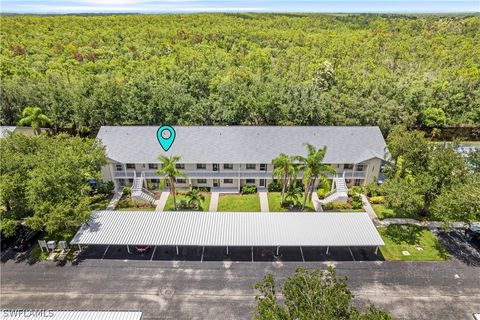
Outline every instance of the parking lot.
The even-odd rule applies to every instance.
[[[148,252],[143,253],[137,252],[134,246],[112,246],[88,246],[83,249],[77,260],[92,259],[100,259],[105,260],[109,259],[120,260],[138,260],[163,261],[167,260],[178,261],[237,261],[248,262],[291,261],[305,262],[316,261],[378,261],[383,259],[375,254],[375,248],[358,248],[336,247],[329,247],[327,253],[327,247],[280,247],[276,256],[276,247],[229,247],[227,252],[227,247],[200,247],[178,246],[178,254],[175,246],[163,246],[151,247]]]
[[[463,230],[454,230],[450,232],[437,231],[437,236],[440,242],[446,249],[451,256],[456,259],[469,266],[480,267],[480,248],[473,244],[468,242],[465,238],[463,234]]]

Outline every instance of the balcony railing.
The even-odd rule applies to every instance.
[[[205,170],[182,170],[187,176],[187,178],[194,179],[221,179],[225,178],[238,179],[267,179],[272,177],[272,171],[248,170],[242,169],[244,170],[221,170],[217,171]],[[346,179],[364,179],[366,176],[366,171],[345,171],[340,173],[327,175],[328,178],[343,177]],[[135,176],[135,170],[127,170],[125,171],[116,171],[114,177],[116,178],[133,179]],[[156,170],[146,170],[142,171],[137,171],[136,174],[139,175],[143,172],[146,179],[160,179],[163,177],[154,172]],[[301,179],[303,174],[299,171],[297,178]]]

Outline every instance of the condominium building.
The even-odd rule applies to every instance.
[[[306,142],[318,148],[326,146],[327,150],[323,162],[333,165],[337,173],[328,178],[343,177],[347,186],[364,185],[378,178],[381,165],[387,151],[385,141],[378,127],[316,126],[175,126],[176,136],[172,147],[166,152],[162,149],[157,140],[158,126],[104,126],[99,130],[98,139],[105,146],[108,162],[102,169],[104,180],[114,182],[116,189],[133,184],[136,178],[142,177],[142,183],[150,190],[158,189],[162,176],[156,172],[161,166],[158,156],[179,155],[181,159],[176,166],[188,176],[177,180],[176,186],[186,188],[192,186],[211,188],[220,188],[239,189],[245,185],[254,185],[258,187],[267,187],[272,180],[272,160],[281,153],[307,156]],[[302,175],[300,171],[298,178]]]

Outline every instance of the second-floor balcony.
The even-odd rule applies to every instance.
[[[250,170],[242,169],[244,170],[222,170],[218,171],[202,170],[179,170],[186,174],[187,178],[192,179],[263,179],[272,178],[272,171]],[[129,170],[115,171],[115,178],[128,178],[130,179],[143,173],[146,179],[160,179],[163,177],[155,172],[155,170],[145,170],[141,171]],[[366,171],[344,171],[335,175],[331,174],[327,175],[328,178],[343,177],[346,179],[364,179],[366,176]],[[302,172],[298,172],[297,178],[302,179]]]

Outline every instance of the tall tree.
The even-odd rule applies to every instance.
[[[281,196],[281,202],[283,205],[284,199],[285,191],[291,180],[291,178],[295,173],[293,161],[294,160],[291,156],[281,153],[279,156],[272,160],[272,162],[274,169],[272,173],[272,176],[279,179],[281,183],[282,187]]]
[[[300,319],[311,319],[334,320],[340,319],[349,320],[388,320],[393,318],[388,312],[380,310],[371,305],[368,308],[366,312],[362,312],[355,308],[352,304],[353,295],[347,285],[346,279],[338,277],[333,267],[328,267],[325,271],[319,270],[310,271],[305,268],[298,267],[293,275],[287,278],[280,289],[283,299],[283,303],[279,303],[277,289],[274,276],[269,273],[258,283],[253,287],[261,293],[255,297],[257,304],[253,319],[289,320]]]
[[[44,114],[41,108],[37,107],[26,107],[22,113],[23,118],[18,121],[19,126],[31,126],[34,131],[36,135],[40,134],[41,128],[47,125],[51,124],[51,120]]]
[[[300,156],[296,156],[296,158],[300,163],[300,170],[303,171],[303,181],[305,188],[304,193],[304,197],[302,206],[302,210],[304,210],[307,201],[311,196],[316,181],[319,179],[323,181],[327,180],[327,175],[336,173],[335,169],[331,165],[323,163],[324,158],[327,150],[326,147],[316,149],[313,145],[306,143],[307,151],[307,157]]]
[[[186,178],[186,174],[178,170],[176,166],[177,162],[181,160],[181,156],[171,156],[169,157],[160,155],[158,158],[161,162],[161,168],[157,170],[156,169],[156,173],[163,176],[162,182],[160,187],[165,188],[168,181],[169,187],[173,197],[175,211],[176,209],[177,211],[176,192],[175,187],[176,179],[180,177]]]

